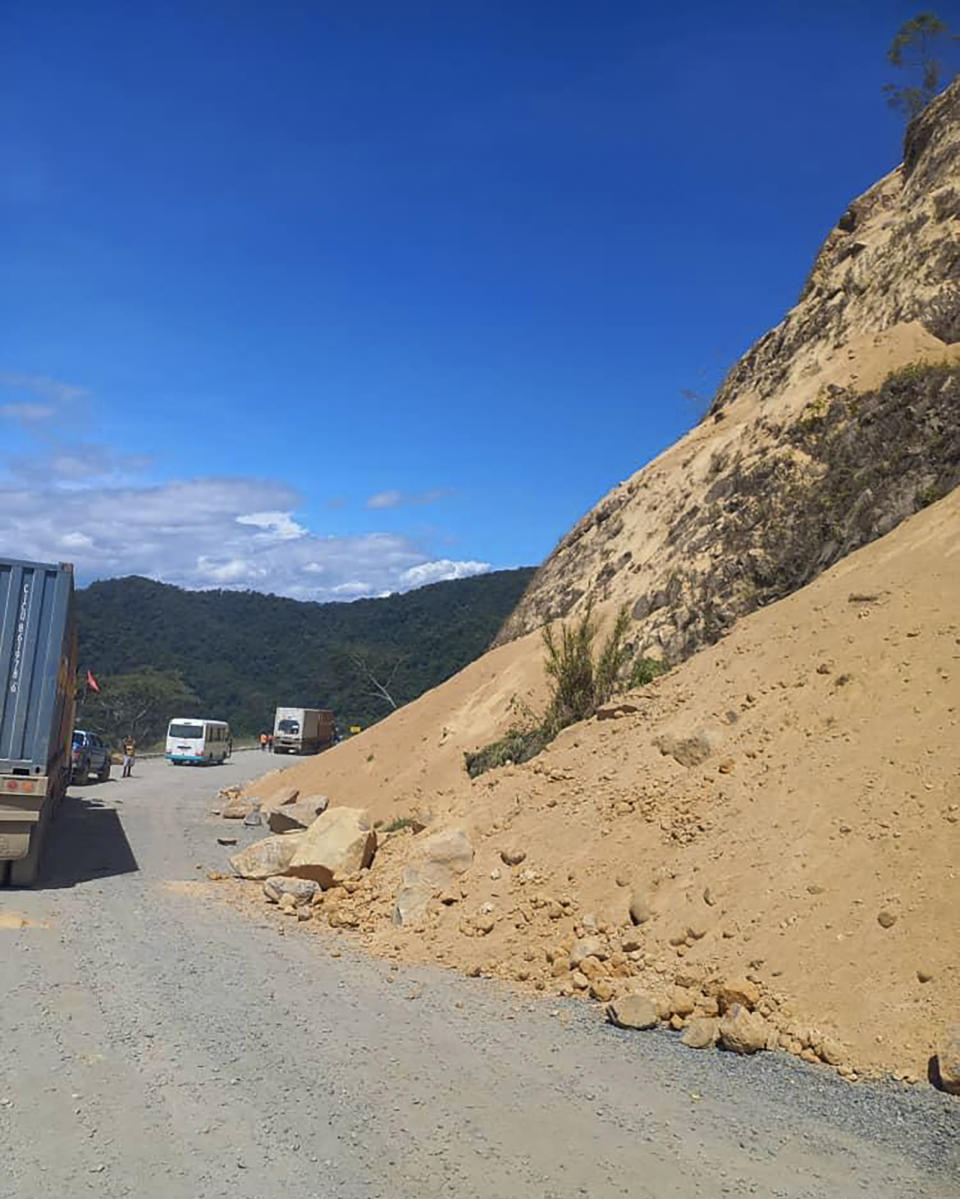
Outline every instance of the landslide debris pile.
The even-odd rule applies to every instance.
[[[790,1052],[853,1077],[882,1070],[960,1090],[959,782],[956,770],[960,692],[960,519],[956,289],[960,265],[960,84],[955,84],[909,128],[905,163],[854,204],[822,249],[799,305],[736,366],[705,422],[597,505],[543,566],[497,647],[444,684],[334,750],[258,781],[232,802],[241,819],[262,821],[272,835],[234,855],[240,901],[276,904],[304,930],[334,929],[384,957],[436,962],[543,994],[592,998],[619,1024],[637,1029],[668,1022],[691,1048]],[[595,605],[607,616],[629,602],[636,650],[678,664],[671,672],[567,729],[533,760],[468,778],[463,757],[505,734],[519,709],[545,702],[541,622]]]
[[[722,643],[704,650],[642,691],[622,697],[590,721],[567,729],[538,759],[469,779],[456,760],[488,718],[471,707],[498,658],[538,653],[535,639],[494,650],[447,685],[460,688],[446,706],[440,689],[417,702],[404,725],[392,718],[326,754],[252,785],[242,807],[272,812],[322,790],[332,804],[316,825],[342,810],[348,829],[314,851],[312,882],[325,869],[331,885],[320,883],[283,900],[301,832],[269,837],[252,856],[266,855],[255,871],[237,854],[234,868],[268,884],[263,901],[276,899],[311,928],[340,929],[377,954],[442,964],[548,994],[589,997],[612,1005],[611,1018],[642,1027],[652,1011],[694,1043],[781,1049],[830,1063],[847,1077],[883,1069],[921,1080],[947,1037],[960,989],[958,945],[960,797],[955,760],[960,702],[960,492],[953,492],[784,601],[745,618]],[[390,765],[413,757],[419,769],[394,776]],[[383,776],[363,780],[377,762]]]
[[[677,662],[723,635],[739,617],[800,587],[845,554],[887,532],[903,518],[954,487],[958,480],[957,396],[960,383],[960,80],[917,117],[907,130],[904,163],[851,204],[821,248],[798,304],[733,367],[703,423],[609,494],[567,534],[537,573],[497,639],[500,644],[604,599],[630,604],[635,619],[634,636],[641,653]]]

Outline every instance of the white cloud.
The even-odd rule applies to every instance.
[[[260,536],[277,540],[283,540],[300,537],[307,534],[307,529],[295,521],[291,512],[273,511],[246,514],[235,517],[238,523],[256,527],[261,530]]]
[[[24,391],[60,405],[88,396],[90,392],[88,388],[64,382],[42,375],[8,371],[0,371],[0,386]]]
[[[54,561],[73,559],[81,581],[134,573],[192,588],[222,587],[265,591],[302,599],[344,599],[402,591],[443,578],[457,578],[489,569],[485,562],[434,561],[417,542],[400,534],[372,533],[341,537],[319,536],[294,519],[297,494],[279,482],[236,478],[202,478],[147,485],[105,483],[97,480],[78,484],[70,473],[38,487],[35,480],[49,476],[35,468],[30,477],[0,483],[0,552],[16,557]]]
[[[369,509],[385,509],[397,507],[403,502],[403,496],[401,492],[393,490],[373,494],[367,501],[365,506]]]
[[[394,508],[404,505],[423,505],[435,503],[453,494],[453,488],[435,488],[426,491],[414,493],[407,493],[397,490],[388,490],[374,494],[367,499],[366,507],[373,510]]]
[[[56,408],[52,405],[48,405],[31,402],[19,402],[0,405],[0,417],[19,421],[25,423],[36,423],[51,419],[56,414]]]
[[[419,564],[409,568],[402,573],[401,580],[406,587],[417,587],[434,582],[464,578],[487,572],[492,568],[490,563],[475,561],[454,561],[447,559],[440,559]]]

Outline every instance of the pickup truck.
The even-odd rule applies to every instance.
[[[90,781],[90,776],[94,774],[99,782],[105,782],[110,778],[111,759],[110,752],[97,734],[81,730],[74,730],[72,744],[71,781],[79,786]]]

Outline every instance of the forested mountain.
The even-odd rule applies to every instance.
[[[125,724],[137,719],[141,742],[153,739],[169,715],[199,714],[227,719],[238,733],[253,733],[270,724],[277,705],[330,707],[342,726],[370,724],[392,710],[372,679],[384,685],[396,704],[408,702],[455,673],[485,650],[531,578],[531,569],[516,569],[434,584],[403,594],[343,603],[302,602],[254,592],[189,591],[136,576],[95,583],[77,593],[81,677],[90,669],[101,685],[101,695],[87,695],[82,722],[109,735],[123,734]]]

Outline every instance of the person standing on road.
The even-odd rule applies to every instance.
[[[126,778],[132,776],[132,769],[135,759],[136,743],[132,735],[128,735],[123,743],[122,777]]]
[[[260,737],[260,748],[262,752],[265,752],[267,748],[268,736],[266,732],[261,732]]]

